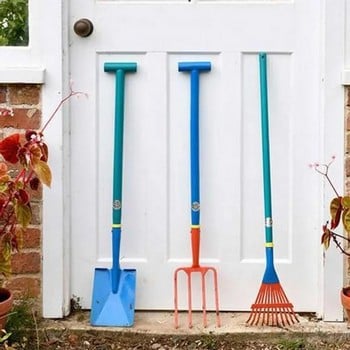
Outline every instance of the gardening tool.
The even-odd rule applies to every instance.
[[[192,325],[192,273],[200,273],[201,277],[202,299],[203,321],[204,327],[207,327],[206,301],[206,286],[205,279],[207,272],[211,271],[213,274],[215,298],[216,316],[216,322],[218,327],[220,326],[219,303],[218,293],[217,272],[214,267],[204,267],[199,265],[200,231],[200,193],[199,170],[199,76],[200,72],[211,71],[211,62],[180,62],[178,68],[180,72],[190,72],[191,95],[190,120],[190,148],[191,154],[190,158],[191,166],[191,234],[192,256],[192,267],[181,267],[176,269],[174,275],[174,301],[175,311],[174,313],[175,327],[178,328],[178,274],[181,270],[187,274],[188,290],[188,324],[191,329]]]
[[[263,164],[264,212],[265,210],[265,243],[266,267],[261,286],[254,304],[251,307],[251,312],[247,323],[251,325],[259,325],[284,326],[299,322],[293,310],[293,306],[289,301],[280,283],[274,266],[273,243],[272,217],[271,200],[270,158],[268,107],[267,74],[266,62],[267,58],[266,53],[259,53],[260,89],[261,111],[262,156]]]
[[[130,72],[136,72],[137,67],[136,63],[104,63],[104,72],[114,72],[116,76],[115,99],[114,149],[113,185],[112,226],[112,268],[95,268],[92,302],[91,319],[91,324],[95,326],[116,326],[123,327],[132,326],[134,322],[135,301],[136,269],[125,269],[121,270],[119,263],[119,259],[121,235],[122,184],[123,150],[124,99],[125,73]]]

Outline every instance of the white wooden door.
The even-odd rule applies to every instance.
[[[104,62],[137,62],[137,72],[126,76],[125,99],[123,194],[121,261],[122,267],[137,268],[136,309],[173,309],[173,274],[176,267],[189,265],[191,261],[190,234],[189,110],[190,96],[189,74],[178,73],[178,61],[211,61],[212,71],[200,76],[201,239],[201,263],[218,268],[219,280],[220,306],[222,310],[248,310],[255,299],[264,273],[264,225],[257,53],[265,50],[268,54],[273,214],[276,268],[285,291],[297,311],[313,311],[317,309],[319,258],[319,182],[307,165],[321,156],[319,139],[321,130],[319,91],[320,85],[320,4],[315,0],[273,1],[159,1],[125,1],[71,0],[70,5],[70,72],[76,88],[89,94],[89,98],[71,106],[71,293],[81,298],[83,307],[90,308],[94,267],[111,267],[111,210],[115,75],[103,71]],[[78,37],[71,28],[79,18],[89,18],[94,25],[94,32],[87,38]],[[213,307],[213,295],[208,293],[208,306]],[[186,308],[185,295],[181,294],[181,306]],[[185,290],[186,280],[179,280]],[[200,295],[199,288],[192,293]]]

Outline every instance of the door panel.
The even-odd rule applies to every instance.
[[[89,17],[94,24],[94,32],[89,38],[81,38],[71,33],[71,74],[80,90],[86,91],[90,96],[87,102],[71,105],[71,131],[72,251],[71,255],[72,293],[81,298],[83,307],[90,308],[93,271],[95,267],[111,267],[111,209],[115,76],[102,70],[104,62],[137,62],[137,72],[126,75],[125,100],[123,191],[121,266],[137,268],[137,309],[173,309],[173,275],[175,268],[191,264],[190,234],[189,119],[190,85],[189,75],[176,70],[179,61],[211,61],[212,71],[200,75],[201,249],[201,263],[217,267],[219,276],[220,305],[223,310],[248,310],[258,291],[264,270],[264,226],[257,51],[268,51],[269,93],[273,208],[276,267],[286,292],[298,311],[316,311],[316,299],[307,297],[304,291],[318,292],[318,246],[317,183],[306,164],[319,157],[319,145],[316,141],[320,134],[318,76],[320,67],[315,64],[319,48],[319,36],[313,25],[318,19],[317,4],[312,1],[241,2],[201,1],[195,2],[163,1],[88,1],[76,0],[71,2],[71,27],[78,18]],[[186,308],[185,297],[182,293],[180,307]],[[199,285],[195,285],[193,295],[200,295]],[[213,296],[209,290],[208,302],[212,308]],[[179,282],[185,291],[186,281],[181,278]]]

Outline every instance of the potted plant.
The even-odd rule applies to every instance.
[[[23,134],[16,132],[0,140],[0,177],[0,274],[5,277],[11,275],[11,260],[13,253],[17,252],[21,247],[22,235],[32,220],[31,199],[32,194],[36,191],[43,185],[50,187],[51,183],[51,172],[48,162],[49,153],[47,144],[44,140],[44,132],[64,102],[73,96],[82,94],[71,89],[67,97],[61,100],[57,107],[41,130],[24,130]],[[13,300],[13,295],[11,291],[0,286],[0,329],[3,329],[6,321],[6,316],[9,312],[12,306]],[[0,116],[10,116],[14,112],[9,108],[0,108]]]
[[[350,196],[341,196],[336,189],[329,175],[329,169],[335,158],[334,155],[328,164],[320,164],[316,163],[311,166],[320,174],[325,177],[335,194],[335,197],[331,200],[329,205],[330,215],[330,221],[327,221],[323,226],[321,241],[321,243],[326,251],[327,251],[332,241],[344,256],[350,257],[350,250],[346,247],[343,246],[343,242],[350,243],[349,233],[350,235]],[[342,287],[340,294],[342,304],[347,314],[348,326],[350,325],[350,286]],[[342,233],[337,233],[333,231],[339,227],[340,223],[345,235]]]

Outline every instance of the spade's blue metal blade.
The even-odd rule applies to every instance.
[[[133,326],[134,322],[135,305],[136,269],[129,269],[121,270],[118,291],[113,294],[112,287],[112,270],[103,268],[97,268],[95,271],[90,321],[93,326],[104,326],[127,327]]]

